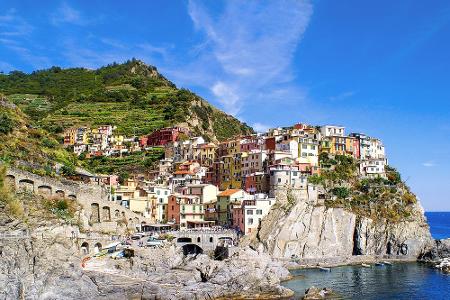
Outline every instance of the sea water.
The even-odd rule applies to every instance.
[[[297,297],[304,295],[304,290],[312,286],[330,288],[344,299],[450,299],[450,275],[446,275],[424,264],[416,263],[395,263],[391,266],[374,266],[371,268],[367,268],[360,266],[347,266],[332,268],[330,272],[325,272],[318,269],[305,269],[291,271],[295,278],[282,284],[295,292]],[[433,237],[437,239],[450,238],[450,212],[442,213],[434,213],[426,213]]]

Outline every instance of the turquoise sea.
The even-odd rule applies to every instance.
[[[287,287],[295,291],[297,296],[302,296],[305,290],[311,286],[322,287],[328,287],[335,291],[344,299],[450,299],[450,275],[446,275],[435,269],[429,267],[423,264],[415,263],[397,263],[390,266],[375,266],[371,268],[366,268],[359,266],[347,266],[332,268],[330,272],[324,272],[318,269],[310,269],[296,270],[292,272],[296,278],[283,284]],[[450,238],[450,212],[431,212],[426,214],[433,237],[437,239]]]

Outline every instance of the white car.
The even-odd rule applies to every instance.
[[[154,248],[163,246],[164,242],[164,240],[155,238],[155,237],[152,236],[148,238],[145,245],[147,247],[152,247]]]

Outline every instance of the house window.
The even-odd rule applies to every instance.
[[[252,225],[253,223],[253,218],[249,218],[248,221],[248,225]]]
[[[256,211],[256,215],[262,215],[262,210],[261,209],[257,209]]]
[[[249,215],[253,215],[253,210],[247,210],[247,214]]]
[[[281,183],[281,178],[278,178],[278,183]]]

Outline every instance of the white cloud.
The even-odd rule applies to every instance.
[[[72,7],[68,4],[68,3],[64,2],[59,7],[55,13],[51,15],[51,23],[54,25],[58,25],[62,23],[66,23],[83,26],[88,24],[90,20],[88,20],[82,16],[81,12]]]
[[[422,162],[422,166],[427,167],[433,167],[437,165],[432,161],[428,161],[423,163]]]
[[[263,133],[268,131],[271,127],[272,128],[271,126],[257,122],[253,124],[252,125],[253,129],[257,132],[259,133]]]
[[[167,70],[170,75],[183,84],[191,83],[211,90],[219,102],[228,113],[239,114],[246,104],[250,102],[255,103],[267,99],[266,95],[273,90],[283,89],[291,93],[287,97],[294,97],[298,87],[290,85],[294,77],[292,66],[293,56],[312,15],[312,4],[306,0],[287,0],[270,2],[250,1],[242,2],[230,1],[226,2],[223,11],[219,16],[213,15],[202,5],[197,2],[189,1],[188,12],[196,29],[204,34],[204,39],[198,47],[194,47],[193,60],[184,69]],[[280,97],[271,99],[272,103],[284,101],[285,93]],[[197,74],[198,81],[194,81],[188,77],[192,74]],[[231,98],[225,100],[226,95]],[[218,88],[221,92],[217,93]]]
[[[211,89],[213,93],[218,99],[218,101],[222,104],[226,111],[233,115],[238,113],[240,109],[239,97],[231,86],[223,82],[219,81],[214,84]]]
[[[4,15],[0,15],[0,36],[9,37],[15,37],[28,35],[32,32],[34,28],[26,21],[21,17],[16,14],[16,10],[10,8]]]

